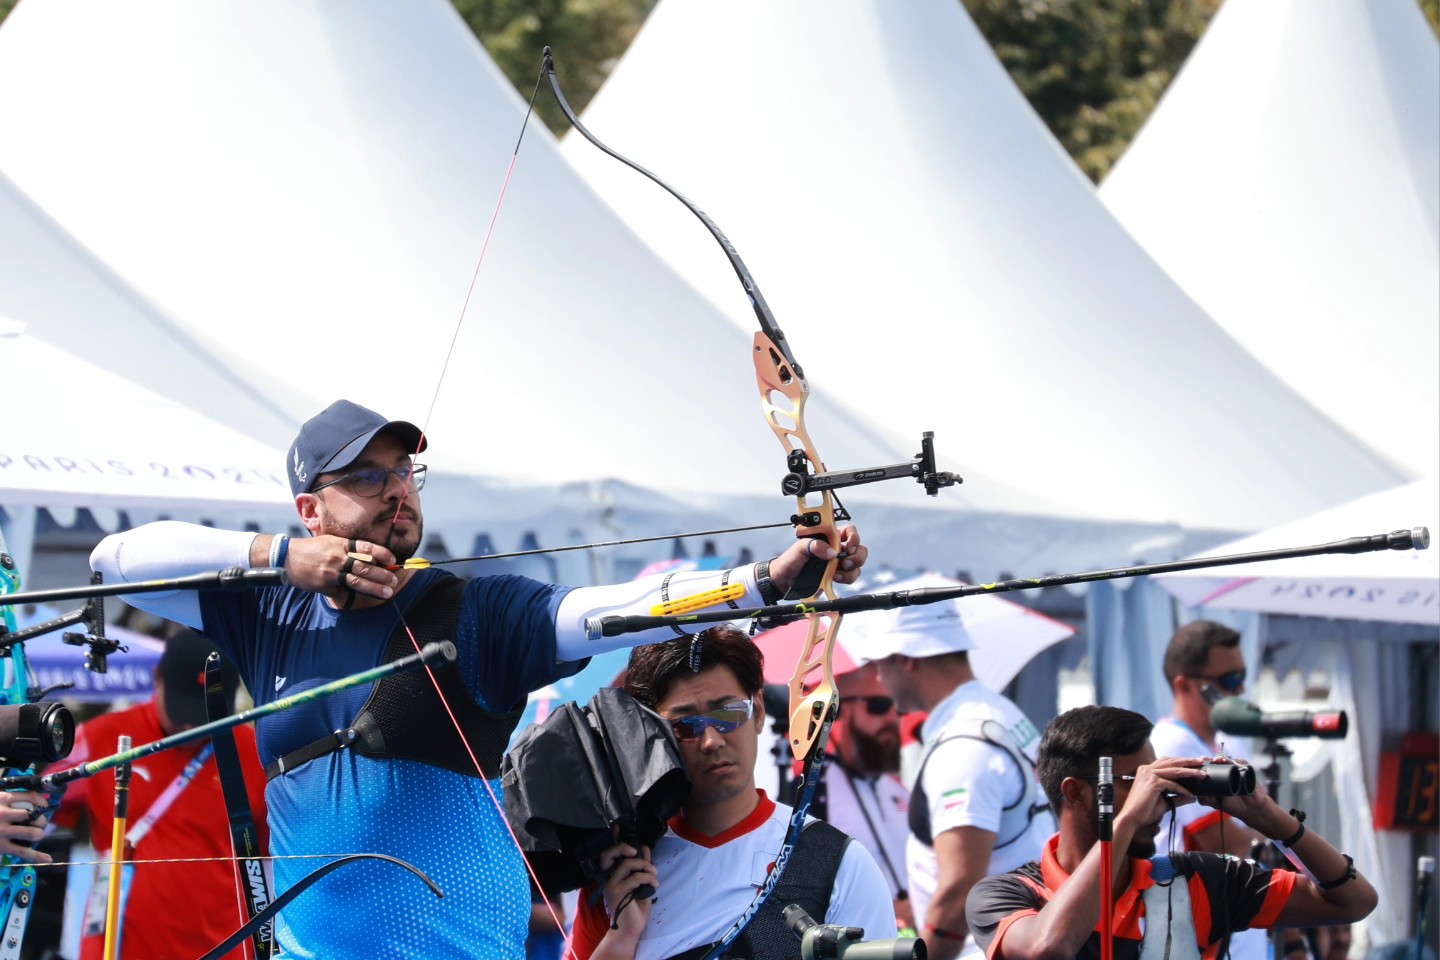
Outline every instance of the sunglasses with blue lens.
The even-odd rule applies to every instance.
[[[710,713],[671,718],[670,723],[678,740],[682,742],[695,742],[702,739],[706,729],[713,728],[719,734],[728,734],[738,729],[750,720],[754,711],[754,704],[751,698],[732,702]]]
[[[1191,679],[1197,680],[1212,684],[1227,694],[1237,694],[1245,687],[1246,671],[1242,670],[1234,670],[1215,676],[1192,675]]]

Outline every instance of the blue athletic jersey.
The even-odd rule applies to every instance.
[[[432,877],[446,895],[439,900],[402,868],[377,862],[344,866],[309,889],[284,910],[278,932],[283,947],[294,957],[514,958],[523,956],[531,906],[525,868],[498,807],[501,782],[462,776],[418,761],[368,758],[345,749],[318,758],[272,781],[266,791],[273,855],[381,853],[408,861]],[[284,587],[233,593],[220,591],[200,593],[205,633],[236,662],[256,703],[266,703],[378,665],[399,619],[391,604],[359,611],[338,611],[316,594]],[[529,691],[578,671],[585,662],[556,663],[555,613],[567,589],[511,575],[472,579],[466,586],[455,640],[461,676],[478,703],[500,713],[522,706]],[[372,684],[259,719],[257,741],[264,764],[353,722],[373,688]],[[276,887],[281,893],[325,860],[276,860]],[[418,572],[396,599],[402,615],[429,584],[448,573],[432,569]]]

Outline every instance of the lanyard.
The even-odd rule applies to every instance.
[[[213,745],[207,742],[205,746],[184,768],[169,785],[163,793],[150,805],[143,817],[134,824],[126,834],[126,844],[133,849],[148,833],[191,782],[213,753]]]
[[[886,844],[886,838],[880,834],[862,798],[854,777],[844,764],[837,761],[836,765],[844,775],[851,792],[880,853],[881,857],[898,893],[902,894],[906,893],[906,884],[901,881],[890,859]],[[874,781],[869,781],[876,801],[877,811],[882,807],[878,795],[878,787]]]

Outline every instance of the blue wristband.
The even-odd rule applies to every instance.
[[[286,558],[288,553],[289,537],[284,535],[278,535],[272,544],[269,558],[271,567],[282,568],[285,566]]]

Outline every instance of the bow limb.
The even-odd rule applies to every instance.
[[[424,882],[436,898],[443,898],[444,894],[440,887],[426,874],[413,865],[403,860],[380,854],[366,853],[344,856],[312,871],[271,902],[221,943],[205,954],[200,960],[218,960],[233,949],[239,946],[264,925],[271,922],[280,911],[309,887],[330,873],[346,865],[370,860],[392,864],[404,868]]]
[[[766,419],[785,450],[791,474],[824,471],[823,463],[805,428],[803,415],[810,388],[757,284],[730,241],[709,216],[666,181],[605,145],[582,124],[567,102],[556,77],[551,50],[545,48],[543,70],[558,103],[570,124],[594,146],[660,185],[695,215],[720,245],[745,290],[760,326],[753,343],[753,358]],[[782,845],[771,870],[749,906],[707,954],[705,960],[720,956],[740,935],[774,892],[797,846],[823,763],[825,747],[838,704],[831,663],[840,621],[839,614],[810,615],[809,634],[790,684],[792,752],[805,763],[802,783]],[[796,487],[798,511],[791,521],[801,528],[800,536],[824,538],[836,555],[827,562],[812,559],[790,591],[792,599],[834,598],[832,581],[841,559],[836,504],[833,494],[823,488],[811,503],[802,487]],[[822,676],[807,693],[804,683],[818,669]]]
[[[802,454],[813,472],[824,472],[824,465],[804,426],[803,414],[810,387],[757,283],[729,239],[703,210],[664,179],[601,142],[575,115],[556,78],[551,48],[545,47],[542,70],[567,121],[592,145],[659,185],[697,217],[720,246],[746,293],[761,329],[754,337],[753,358],[766,419],[788,456]],[[825,717],[833,717],[837,704],[832,667],[833,649],[840,622],[839,615],[812,616],[809,636],[790,682],[791,748],[798,759],[808,760],[824,750]],[[839,538],[837,526],[837,505],[832,493],[823,490],[813,504],[801,493],[794,522],[804,527],[804,536],[822,537],[836,550],[837,558],[823,565],[823,570],[793,592],[794,599],[833,598],[832,577],[838,568]],[[804,680],[818,668],[821,672],[819,683],[807,692]]]

